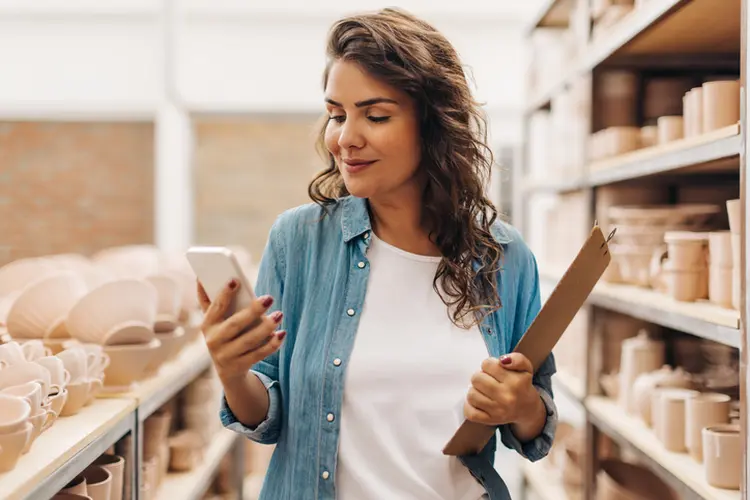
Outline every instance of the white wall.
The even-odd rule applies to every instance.
[[[271,4],[236,0],[28,0],[0,0],[0,120],[127,120],[146,117],[156,120],[157,240],[164,247],[180,247],[190,242],[190,214],[180,208],[189,206],[190,170],[190,143],[189,122],[191,113],[239,113],[318,112],[322,110],[321,74],[324,64],[324,41],[331,22],[346,13],[379,8],[384,4],[368,0],[277,0]],[[522,19],[535,9],[534,3],[509,0],[405,0],[398,4],[436,25],[453,42],[476,81],[476,98],[485,103],[491,126],[491,144],[519,142],[525,60],[522,42]]]

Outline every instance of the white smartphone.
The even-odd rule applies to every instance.
[[[236,311],[249,306],[255,298],[254,292],[249,280],[245,275],[235,255],[229,248],[210,246],[197,246],[189,248],[186,254],[187,259],[198,279],[203,286],[209,299],[213,302],[232,279],[238,280],[240,288],[228,310],[225,317],[229,317]]]

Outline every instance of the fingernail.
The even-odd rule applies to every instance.
[[[265,296],[261,298],[263,307],[268,308],[272,305],[274,301],[273,297],[269,296]]]
[[[284,314],[280,311],[275,311],[271,316],[272,320],[276,323],[280,323],[282,319],[283,315]]]
[[[229,284],[229,288],[232,290],[236,289],[238,285],[238,282],[234,279],[232,279]]]
[[[277,336],[280,341],[284,339],[287,333],[286,330],[283,330],[276,333]]]
[[[507,365],[511,364],[512,360],[509,356],[502,356],[500,360],[501,364],[506,365]]]

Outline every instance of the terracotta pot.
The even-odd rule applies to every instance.
[[[741,199],[734,199],[726,201],[727,214],[731,233],[736,234],[741,234],[741,223],[742,219],[741,210]]]
[[[665,347],[662,341],[650,339],[646,331],[642,330],[636,337],[623,341],[619,387],[619,404],[629,413],[633,414],[638,413],[632,391],[633,384],[639,375],[657,370],[664,364],[664,355]]]
[[[712,486],[719,488],[738,490],[740,486],[742,471],[742,445],[740,437],[740,425],[727,424],[708,427],[702,430],[703,445],[706,481]]]
[[[659,420],[656,424],[658,428],[657,434],[666,449],[673,452],[682,452],[686,451],[686,445],[685,441],[686,431],[686,423],[685,419],[686,409],[686,400],[691,397],[698,396],[698,392],[685,389],[661,389],[660,391],[658,416]]]
[[[678,500],[677,494],[649,469],[643,466],[612,459],[607,459],[600,462],[601,469],[597,477],[597,500]]]
[[[739,121],[740,115],[740,84],[738,80],[707,82],[703,84],[703,131],[708,132],[735,124]]]
[[[730,231],[715,231],[708,234],[709,250],[709,262],[711,266],[731,268],[733,265],[734,260],[733,255],[732,240]]]
[[[733,274],[733,268],[720,267],[712,265],[709,270],[709,300],[714,303],[723,307],[732,308],[732,296]]]
[[[660,116],[657,121],[658,144],[664,144],[684,138],[684,125],[682,116]]]
[[[699,462],[703,462],[703,453],[702,428],[729,423],[731,398],[727,395],[715,393],[703,393],[687,399],[686,403],[685,426],[686,433],[685,437],[686,447],[693,458]]]
[[[673,369],[667,365],[663,365],[659,370],[648,373],[641,374],[635,381],[632,388],[633,396],[640,417],[646,425],[650,426],[653,424],[651,403],[652,393],[659,388],[680,388],[689,389],[694,387],[694,382],[691,376],[681,368]]]

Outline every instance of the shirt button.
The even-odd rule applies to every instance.
[[[361,261],[357,264],[358,268],[363,269],[365,267],[365,263]]]
[[[327,421],[329,422],[333,422],[335,418],[334,414],[333,413],[329,413],[327,416]]]
[[[355,312],[355,310],[350,308],[350,309],[347,310],[347,314],[350,316],[354,316]]]
[[[367,239],[370,237],[370,233],[368,232],[367,231],[364,235],[364,238]]]
[[[326,480],[328,479],[330,475],[328,471],[323,471],[321,475],[322,479]]]
[[[338,366],[337,367],[341,365],[342,361],[340,358],[337,358],[333,360],[333,362],[334,366]]]

